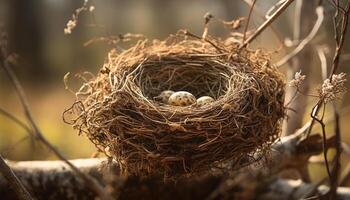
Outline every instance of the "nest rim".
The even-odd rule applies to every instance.
[[[77,92],[78,109],[74,108],[68,110],[78,116],[72,123],[73,127],[86,134],[95,145],[108,156],[116,160],[124,173],[137,174],[164,173],[170,175],[199,173],[217,168],[236,168],[257,161],[256,154],[265,155],[269,147],[279,136],[281,120],[284,116],[284,82],[281,74],[270,63],[269,55],[265,52],[260,50],[238,50],[238,44],[227,44],[219,39],[215,40],[216,48],[204,41],[176,37],[176,40],[155,41],[141,40],[136,45],[122,53],[117,53],[114,49],[109,53],[108,58],[102,69],[107,70],[107,74],[100,72],[97,77],[85,83],[81,90]],[[201,70],[204,66],[188,65],[199,63],[216,63],[212,69],[216,74],[208,78],[208,82],[214,77],[226,77],[224,90],[220,90],[213,103],[200,107],[196,105],[181,107],[167,105],[154,101],[153,96],[165,89],[175,89],[170,85],[163,85],[158,88],[153,86],[167,78],[166,73],[157,71],[164,66],[165,61],[178,62],[178,66],[185,64],[183,73],[198,66]],[[154,63],[149,68],[156,76],[146,78],[140,71],[147,69],[148,63]],[[265,105],[261,105],[254,100],[254,97],[263,99]],[[229,52],[224,54],[218,51],[217,46]],[[194,92],[197,99],[204,91]],[[254,123],[247,122],[249,116],[253,118]],[[176,84],[180,79],[174,79],[172,83]],[[219,138],[222,144],[215,143]],[[204,82],[200,80],[196,87]],[[248,83],[254,86],[245,87]],[[250,134],[254,131],[260,134]],[[220,74],[226,70],[227,74]],[[259,109],[252,108],[257,105]],[[150,87],[155,90],[150,92]],[[120,116],[120,120],[114,120]]]

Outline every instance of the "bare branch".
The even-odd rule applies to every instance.
[[[339,32],[338,21],[337,23],[338,9],[335,13],[334,19],[336,46],[336,52],[335,52],[332,64],[332,68],[331,72],[328,77],[332,82],[332,78],[338,67],[340,59],[339,59],[341,55],[346,34],[345,34],[347,29],[348,23],[348,19],[350,11],[350,1],[347,1],[346,7],[344,10],[345,14],[344,12],[342,19],[341,17],[342,24],[341,22],[341,29],[339,34]],[[310,114],[310,115],[312,119],[309,129],[306,134],[307,136],[310,135],[312,129],[317,117],[317,115],[320,109],[322,104],[324,103],[324,99],[320,98],[313,108],[311,113]],[[341,34],[340,36],[338,35]]]
[[[246,37],[247,30],[248,30],[251,17],[252,13],[253,13],[254,7],[256,3],[257,0],[253,0],[253,2],[249,11],[249,12],[246,24],[244,31],[243,38],[242,37],[243,42],[245,41]]]
[[[20,200],[31,200],[33,199],[30,194],[20,181],[15,174],[11,169],[6,163],[0,154],[0,172],[9,183],[10,186]]]
[[[24,93],[24,91],[21,85],[14,72],[10,66],[10,64],[7,59],[8,55],[7,50],[5,45],[0,45],[1,50],[2,66],[7,74],[13,85],[19,97],[25,115],[27,119],[33,128],[34,136],[53,152],[57,157],[67,163],[79,177],[83,179],[90,188],[103,199],[108,200],[113,199],[105,190],[102,185],[101,185],[92,177],[87,174],[83,173],[65,158],[50,142],[46,139],[37,125],[34,120],[32,115],[30,111],[29,104]],[[5,41],[0,41],[2,43]]]
[[[13,115],[5,110],[1,108],[0,109],[0,114],[3,115],[9,119],[14,122],[25,130],[26,130],[28,134],[29,133],[32,137],[34,136],[31,129],[23,122]]]
[[[324,148],[323,152],[330,182],[331,188],[328,192],[330,199],[337,199],[336,191],[338,186],[340,165],[340,157],[341,139],[339,125],[339,116],[335,109],[335,120],[336,124],[335,129],[335,144],[336,149],[335,164],[331,171],[327,160],[327,156],[326,141],[326,131],[324,121],[323,122],[324,110],[326,101],[326,97],[322,95],[319,99],[316,104],[313,108],[311,114],[312,121],[306,135],[309,136],[311,132],[312,127],[315,122],[319,123],[322,129]],[[350,0],[347,1],[346,4],[345,9],[341,8],[339,4],[339,0],[335,1],[336,9],[333,19],[334,31],[334,35],[336,47],[336,50],[334,54],[331,73],[329,75],[329,82],[332,83],[334,75],[338,68],[345,38],[347,28],[348,24],[348,19],[350,12]],[[323,109],[323,113],[321,117],[318,117],[318,113],[322,107]],[[340,18],[339,15],[340,10],[344,10],[344,13]]]
[[[276,19],[277,19],[279,15],[283,13],[283,11],[295,0],[286,0],[284,4],[280,6],[272,16],[268,19],[255,31],[253,35],[252,35],[239,47],[240,49],[245,47],[258,36]]]
[[[313,28],[307,37],[299,43],[299,44],[294,50],[279,61],[275,64],[277,66],[275,67],[280,67],[285,64],[292,58],[295,56],[304,49],[304,48],[316,35],[321,26],[324,19],[324,13],[323,8],[324,7],[320,6],[316,8],[317,20]]]
[[[261,9],[258,9],[257,5],[254,5],[253,7],[253,2],[252,1],[254,0],[241,0],[244,2],[249,6],[252,7],[257,15],[264,20],[266,20],[267,19],[264,14],[259,10]],[[282,37],[272,24],[268,27],[270,28],[272,33],[274,34],[280,45],[281,46],[277,49],[284,47],[284,45]]]

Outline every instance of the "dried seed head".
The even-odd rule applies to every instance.
[[[347,74],[343,73],[339,73],[341,74],[336,74],[332,75],[332,81],[329,79],[327,79],[323,82],[322,87],[320,92],[321,97],[323,97],[326,103],[334,100],[337,98],[339,98],[346,93],[346,88],[344,84],[345,84],[346,80],[345,75]]]
[[[293,79],[289,82],[289,86],[292,87],[300,87],[300,86],[305,79],[306,77],[306,75],[302,75],[301,72],[301,71],[297,72],[296,71],[294,78],[295,79]]]

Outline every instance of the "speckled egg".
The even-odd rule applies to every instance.
[[[157,97],[154,98],[157,100],[163,103],[167,104],[170,96],[175,92],[171,90],[164,90],[166,91],[162,91]]]
[[[201,106],[211,103],[215,101],[212,97],[208,96],[203,96],[197,99],[197,105]]]
[[[169,97],[168,104],[176,106],[188,106],[193,104],[197,101],[196,100],[195,96],[188,92],[184,91],[179,91],[174,93]]]

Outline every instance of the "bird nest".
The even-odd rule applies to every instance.
[[[87,80],[76,94],[77,100],[71,108],[66,111],[64,115],[67,121],[67,114],[74,114],[69,122],[76,129],[86,134],[91,141],[102,151],[119,163],[122,171],[131,174],[147,174],[151,173],[182,174],[202,172],[218,168],[236,168],[256,160],[256,152],[265,152],[279,136],[281,118],[284,116],[284,82],[280,73],[271,65],[269,55],[262,50],[249,50],[245,48],[238,48],[239,44],[229,39],[209,38],[203,40],[189,37],[185,35],[177,34],[163,41],[140,40],[131,48],[120,53],[114,49],[109,52],[108,57],[98,75]],[[173,106],[158,101],[154,98],[164,90],[185,91],[189,92],[197,98],[204,95],[213,97],[216,101],[203,105],[193,104],[189,106]]]

